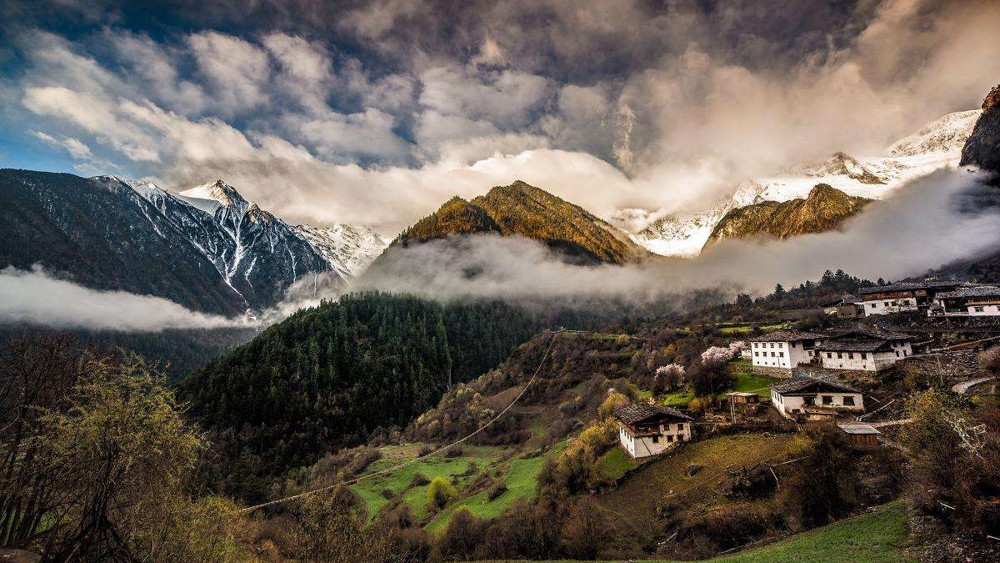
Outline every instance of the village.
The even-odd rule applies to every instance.
[[[963,393],[975,386],[990,386],[995,393],[994,378],[976,371],[968,360],[970,354],[1000,344],[1000,287],[966,282],[931,280],[869,287],[821,306],[822,312],[836,325],[824,330],[799,330],[789,325],[730,345],[738,350],[737,358],[750,362],[753,373],[775,380],[764,392],[730,391],[719,400],[719,411],[726,414],[731,425],[756,418],[778,417],[798,424],[832,423],[858,447],[876,447],[887,442],[879,428],[907,423],[907,419],[889,420],[887,416],[900,411],[888,409],[887,396],[900,394],[888,388],[886,372],[893,370],[897,375],[904,365],[916,370],[932,370],[956,392]],[[661,455],[697,437],[696,426],[715,427],[714,421],[699,423],[678,408],[648,403],[627,404],[616,411],[620,446],[633,460]],[[965,326],[943,327],[932,321],[940,319],[972,319]],[[906,324],[909,333],[895,327],[894,323]],[[862,385],[852,385],[851,380],[861,380]]]

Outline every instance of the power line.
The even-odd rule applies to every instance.
[[[248,513],[263,508],[303,498],[341,486],[355,484],[371,477],[389,474],[424,459],[445,451],[472,438],[493,424],[507,413],[522,397],[535,380],[550,352],[558,336],[566,330],[561,329],[552,333],[552,337],[538,365],[529,380],[508,406],[490,420],[471,433],[462,438],[444,446],[438,448],[422,456],[415,458],[385,469],[365,474],[349,480],[342,481],[282,498],[239,509],[236,513]]]

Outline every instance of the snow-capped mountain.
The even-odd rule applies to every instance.
[[[159,213],[146,216],[155,229],[168,223],[182,233],[204,258],[211,262],[226,284],[241,296],[251,307],[264,307],[279,301],[288,287],[297,279],[305,274],[323,272],[331,269],[326,260],[290,226],[241,196],[236,189],[220,180],[199,186],[178,194],[163,189],[151,182],[115,177],[103,177],[105,182],[116,181],[125,184],[156,207]]]
[[[873,199],[885,198],[905,182],[943,167],[958,165],[962,148],[983,111],[973,110],[948,114],[926,125],[915,133],[892,144],[883,156],[858,158],[839,152],[826,161],[803,165],[780,172],[772,176],[748,180],[740,184],[733,193],[718,200],[707,209],[698,212],[664,217],[634,235],[632,239],[654,253],[667,256],[695,256],[701,251],[716,225],[729,211],[764,201],[782,202],[800,198],[804,200],[817,184],[827,184],[849,195]],[[627,214],[640,214],[643,210],[625,210],[614,219],[622,225]]]
[[[327,261],[333,270],[346,279],[355,278],[361,275],[367,268],[384,250],[390,243],[371,228],[339,224],[326,228],[300,224],[292,228],[310,243]]]

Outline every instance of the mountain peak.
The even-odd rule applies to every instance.
[[[236,205],[245,205],[248,203],[237,190],[220,179],[215,181],[200,185],[182,192],[180,194],[186,197],[207,200],[214,200],[226,207],[230,207]]]
[[[986,111],[990,109],[1000,103],[1000,84],[998,84],[986,96],[982,105],[982,110]]]
[[[976,165],[985,170],[996,172],[1000,172],[1000,84],[989,92],[983,102],[983,112],[977,121],[973,131],[962,150],[961,166]],[[1000,183],[1000,179],[994,179],[993,182]]]

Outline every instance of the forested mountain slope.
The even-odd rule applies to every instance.
[[[364,442],[378,428],[400,427],[438,402],[450,383],[467,381],[503,361],[514,346],[527,339],[538,327],[524,311],[497,303],[457,303],[444,306],[413,297],[368,293],[346,296],[341,300],[298,312],[225,357],[218,358],[180,383],[179,393],[191,406],[191,414],[213,432],[222,458],[218,477],[231,492],[252,498],[262,496],[263,477],[312,462],[324,452]]]

